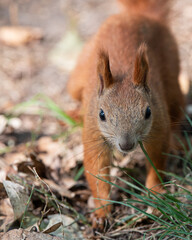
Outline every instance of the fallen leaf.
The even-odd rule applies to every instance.
[[[29,174],[33,174],[31,170],[30,171],[29,167],[31,168],[35,167],[36,170],[39,176],[45,178],[43,177],[47,177],[46,176],[47,171],[50,171],[50,169],[46,168],[46,166],[44,164],[38,157],[35,153],[31,152],[31,154],[30,152],[27,158],[30,161],[25,161],[18,163],[18,171],[21,172],[27,173]]]
[[[8,120],[8,125],[14,129],[19,129],[21,127],[22,123],[21,119],[15,117]]]
[[[26,157],[24,153],[20,152],[16,152],[14,153],[10,153],[6,154],[5,159],[7,164],[11,165],[19,163],[26,160]]]
[[[0,182],[0,200],[3,199],[7,198],[8,197],[4,187],[3,183]]]
[[[63,143],[60,141],[56,141],[54,140],[50,137],[42,137],[38,140],[37,144],[39,153],[40,152],[41,152],[38,156],[43,162],[46,166],[50,166],[52,169],[56,169],[60,168],[60,159],[58,159],[58,156],[62,155],[63,149]]]
[[[0,218],[3,223],[0,227],[0,231],[5,231],[7,230],[7,226],[10,226],[14,221],[14,214],[13,209],[11,205],[10,201],[7,197],[6,199],[0,200],[0,216],[1,216]]]
[[[1,240],[62,240],[62,238],[54,236],[51,236],[47,234],[41,233],[31,232],[21,229],[15,229],[10,231],[9,231],[2,236],[1,235]]]
[[[53,191],[57,191],[61,196],[69,198],[73,198],[75,195],[75,193],[73,193],[66,188],[66,187],[62,185],[58,185],[51,180],[45,179],[42,180],[46,183],[47,183],[52,190]]]
[[[181,73],[179,75],[179,82],[181,89],[182,93],[185,95],[187,95],[189,93],[190,89],[190,78],[188,74],[186,73],[188,72],[181,71]]]
[[[42,39],[43,37],[43,35],[41,29],[37,28],[28,27],[18,26],[5,26],[0,28],[0,41],[6,45],[12,46],[15,47],[26,44],[32,41]]]
[[[54,140],[50,137],[42,137],[37,141],[38,151],[41,153],[37,156],[42,159],[43,163],[47,166],[49,166],[53,170],[61,171],[60,174],[65,174],[71,170],[71,169],[76,167],[77,163],[83,160],[83,146],[81,142],[80,143],[81,137],[80,133],[77,136],[77,142],[73,140],[74,141],[70,140],[68,142],[56,141]]]
[[[46,231],[52,227],[54,225],[58,223],[62,222],[62,225],[55,231],[51,234],[58,236],[63,237],[63,235],[65,236],[65,240],[69,240],[73,239],[84,240],[82,232],[79,229],[79,227],[75,221],[70,217],[63,215],[59,214],[56,214],[52,215],[48,215],[49,223],[47,227],[45,230]]]
[[[53,225],[49,228],[44,231],[44,233],[51,233],[57,230],[62,224],[62,222],[59,222]]]
[[[5,129],[7,123],[7,119],[4,115],[0,115],[0,134],[2,134]]]
[[[29,197],[27,193],[25,188],[22,186],[16,183],[9,181],[3,181],[4,188],[5,188],[11,203],[12,207],[13,207],[14,215],[15,219],[17,219],[21,217],[25,211],[26,205],[28,201]]]
[[[69,177],[66,177],[61,179],[61,184],[64,184],[67,189],[69,189],[73,187],[76,183],[76,182],[73,178]]]
[[[5,158],[0,158],[0,182],[2,182],[6,179],[7,175],[13,173],[11,174],[15,173],[15,174],[17,173],[13,166],[9,165],[6,160],[6,158],[4,159]]]
[[[82,161],[83,157],[83,145],[81,145],[83,144],[75,146],[73,149],[65,149],[64,155],[62,161],[62,171],[65,172],[69,172],[72,168],[76,167],[78,161]]]

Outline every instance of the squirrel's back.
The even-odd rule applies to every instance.
[[[170,6],[171,4],[171,0],[118,0],[119,4],[120,3],[124,10],[134,14],[140,14],[153,17],[154,18],[161,21],[162,22],[167,22],[167,18],[169,17]]]
[[[103,50],[107,51],[109,55],[117,55],[118,51],[121,54],[123,47],[124,49],[122,56],[116,56],[119,60],[115,62],[112,58],[110,65],[112,63],[116,69],[120,63],[120,68],[126,68],[127,64],[123,64],[124,61],[121,61],[120,58],[131,59],[128,55],[134,55],[135,48],[139,47],[140,42],[142,41],[147,43],[149,38],[154,42],[154,41],[159,45],[161,40],[161,36],[159,36],[158,31],[156,27],[150,30],[150,27],[148,23],[148,18],[156,22],[161,25],[167,23],[167,19],[169,15],[170,4],[171,0],[117,0],[123,7],[123,11],[116,15],[112,16],[107,20],[103,24],[96,35],[86,44],[79,58],[79,60],[73,72],[70,80],[68,84],[68,90],[73,97],[78,100],[82,100],[83,91],[87,84],[87,82],[94,74],[91,68],[95,68],[94,66],[97,61],[97,57],[99,49],[103,48]],[[127,50],[125,48],[129,48],[129,51],[124,51]],[[152,31],[157,32],[152,34]],[[173,43],[174,47],[175,49],[175,43]],[[145,17],[146,19],[146,25],[145,22]],[[111,50],[111,54],[109,53]]]

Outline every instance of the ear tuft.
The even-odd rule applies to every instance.
[[[113,78],[111,73],[109,61],[109,57],[104,51],[100,51],[98,56],[97,71],[98,76],[100,81],[99,91],[99,95],[101,95],[102,94],[104,89],[108,88],[108,87],[114,83]]]
[[[142,43],[139,47],[136,54],[135,64],[134,69],[133,82],[136,86],[140,86],[147,87],[147,76],[149,69],[147,54],[147,47],[145,43]]]

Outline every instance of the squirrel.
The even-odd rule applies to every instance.
[[[167,24],[167,18],[169,10],[169,1],[159,0],[118,0],[123,7],[120,13],[109,17],[103,24],[98,31],[85,46],[68,83],[68,90],[72,97],[82,102],[83,110],[83,119],[84,125],[83,129],[84,163],[86,177],[94,198],[96,210],[92,219],[93,227],[101,230],[104,226],[104,222],[111,210],[111,205],[106,205],[110,197],[110,185],[104,181],[98,180],[95,176],[100,175],[103,179],[110,180],[109,173],[113,149],[125,154],[136,149],[140,140],[157,170],[163,170],[165,167],[166,156],[161,153],[169,153],[171,134],[177,124],[182,120],[182,110],[184,107],[184,99],[178,82],[179,68],[179,60],[177,44]],[[146,187],[155,192],[163,192],[159,179],[153,167],[146,161],[147,168]]]

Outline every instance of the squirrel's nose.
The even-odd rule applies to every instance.
[[[133,149],[135,144],[134,143],[134,142],[130,140],[129,136],[126,135],[126,136],[121,137],[119,140],[119,146],[122,151],[129,151]]]

